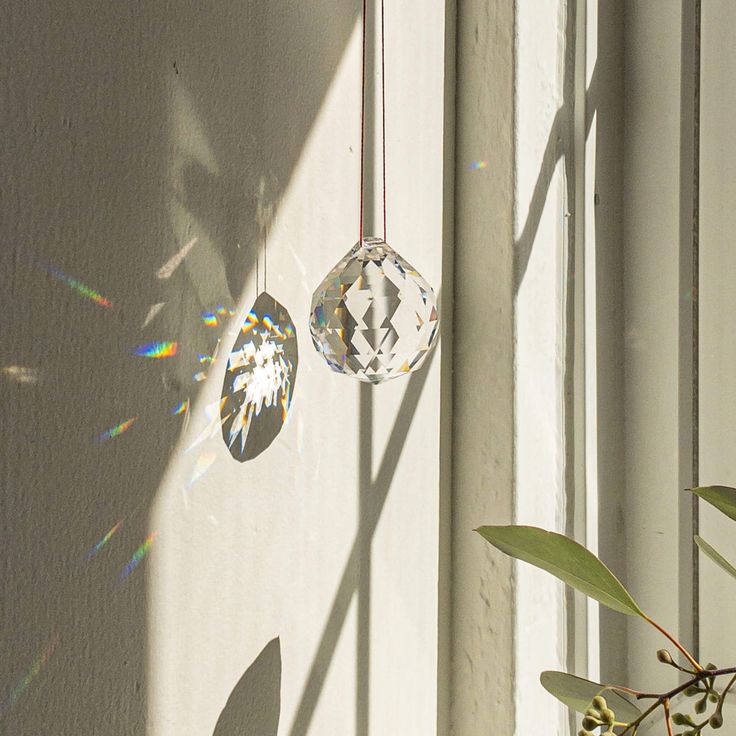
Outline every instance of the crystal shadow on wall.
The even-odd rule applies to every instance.
[[[269,642],[256,659],[245,672],[233,690],[217,722],[213,736],[277,736],[280,718],[281,660],[280,639],[276,638]]]
[[[264,290],[257,298],[243,324],[229,355],[223,388],[221,406],[222,434],[233,458],[241,462],[255,458],[270,446],[285,424],[293,395],[298,365],[298,351],[296,331],[287,309]]]
[[[370,237],[361,239],[328,274],[314,293],[311,306],[310,329],[314,345],[332,370],[375,384],[403,375],[420,367],[433,347],[438,335],[439,320],[434,292],[422,276],[382,239]]]

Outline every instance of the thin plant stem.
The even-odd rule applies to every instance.
[[[664,699],[663,705],[666,723],[668,734],[668,736],[673,736],[672,724],[671,720],[670,713],[669,699]]]
[[[693,666],[697,672],[703,671],[703,668],[680,642],[671,634],[654,620],[645,614],[643,614],[644,619],[666,637],[686,658]]]

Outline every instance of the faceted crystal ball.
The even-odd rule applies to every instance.
[[[432,349],[437,338],[439,322],[434,292],[422,276],[383,240],[370,237],[358,242],[329,273],[314,293],[311,304],[310,329],[315,347],[333,370],[375,384],[403,375],[418,368]]]

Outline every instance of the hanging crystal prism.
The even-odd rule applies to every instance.
[[[261,292],[246,318],[229,356],[223,388],[221,407],[222,434],[232,456],[241,462],[255,458],[269,446],[280,432],[286,420],[293,394],[298,364],[298,352],[296,332],[288,311],[266,292]]]
[[[439,323],[436,300],[433,290],[423,277],[382,239],[370,237],[360,240],[329,273],[313,294],[310,319],[310,328],[314,346],[333,370],[372,383],[377,384],[417,369],[428,355],[437,340]]]

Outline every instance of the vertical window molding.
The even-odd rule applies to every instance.
[[[568,520],[568,444],[568,293],[571,232],[566,219],[574,205],[575,179],[571,148],[573,119],[575,4],[557,0],[516,5],[515,166],[515,416],[515,521],[565,533]],[[558,581],[536,568],[520,564],[516,566],[515,656],[516,664],[516,734],[533,733],[542,722],[550,732],[567,733],[568,713],[539,686],[539,672],[545,669],[567,669],[567,624],[564,589]]]
[[[452,482],[450,672],[449,733],[453,736],[476,736],[491,729],[498,734],[514,734],[514,651],[512,563],[471,531],[480,525],[510,523],[513,513],[513,236],[514,6],[506,0],[465,0],[458,9],[456,45],[456,144],[454,273]],[[471,168],[472,162],[487,160],[487,168]]]

